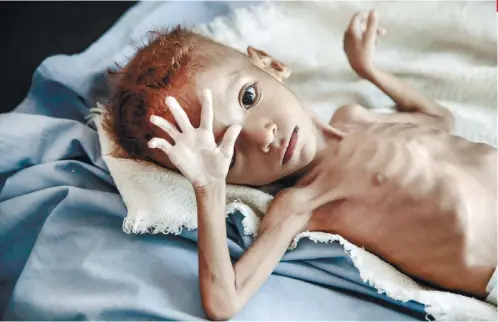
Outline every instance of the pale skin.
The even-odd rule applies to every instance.
[[[378,255],[408,274],[437,287],[481,298],[487,297],[485,287],[497,264],[496,225],[496,150],[488,145],[476,143],[451,135],[453,120],[450,112],[395,77],[377,68],[372,59],[377,35],[385,33],[378,27],[376,13],[355,14],[345,33],[344,49],[352,67],[359,76],[371,82],[391,97],[396,104],[397,113],[380,115],[354,104],[339,108],[328,124],[322,123],[280,83],[290,74],[285,66],[273,63],[266,53],[249,48],[249,55],[256,67],[244,67],[245,62],[235,57],[229,67],[217,68],[198,76],[198,86],[206,88],[215,73],[222,79],[226,74],[229,81],[199,92],[202,103],[202,120],[199,128],[193,128],[182,109],[172,97],[166,101],[180,127],[180,131],[163,119],[154,117],[150,120],[172,138],[174,145],[161,138],[154,138],[148,145],[158,153],[162,153],[192,183],[197,199],[199,244],[199,277],[203,308],[210,319],[228,319],[237,313],[253,296],[272,272],[286,251],[294,236],[306,230],[336,233]],[[226,182],[254,185],[262,185],[289,176],[298,177],[297,184],[277,195],[263,219],[258,237],[236,264],[232,265],[227,247],[224,210]],[[257,80],[261,94],[252,108],[233,106],[229,89],[245,82]],[[282,163],[289,140],[297,124],[299,130],[294,153],[288,162]],[[224,133],[221,143],[216,143],[215,134]],[[236,153],[235,166],[229,168]]]

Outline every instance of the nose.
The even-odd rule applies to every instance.
[[[277,125],[272,122],[266,122],[258,126],[248,127],[244,129],[248,138],[255,143],[256,143],[259,148],[262,152],[267,153],[270,151],[272,143],[275,141],[277,130]]]
[[[270,147],[273,142],[274,142],[275,138],[277,127],[275,123],[267,123],[264,128],[264,137],[263,142],[261,145],[261,149],[264,153],[268,153],[270,151]]]

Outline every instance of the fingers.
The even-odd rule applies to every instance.
[[[210,90],[208,89],[204,89],[201,95],[202,95],[201,99],[202,107],[201,115],[200,126],[210,132],[212,132],[213,122],[213,113],[212,98],[212,94]]]
[[[365,31],[367,27],[367,23],[369,15],[369,12],[361,12],[359,15],[360,28],[362,32],[366,32]]]
[[[347,32],[355,37],[360,37],[362,32],[361,27],[361,23],[362,13],[356,13],[351,20],[347,30]]]
[[[232,126],[228,128],[223,137],[223,139],[220,145],[220,150],[227,158],[231,158],[234,150],[235,143],[241,131],[242,127],[239,125],[232,125]]]
[[[172,97],[167,97],[165,100],[166,105],[167,105],[174,117],[176,122],[178,125],[181,131],[184,132],[192,129],[193,128],[188,117],[182,107],[181,107],[176,99]]]
[[[358,38],[363,37],[367,41],[371,41],[376,38],[375,35],[381,35],[381,36],[386,34],[386,29],[378,27],[378,17],[377,13],[373,10],[367,12],[359,12],[355,14],[352,18],[348,27],[347,32],[353,35]]]
[[[384,28],[377,28],[377,37],[375,39],[375,45],[378,45],[379,41],[379,36],[384,36],[387,32],[388,31]]]
[[[159,149],[166,153],[167,154],[169,149],[173,146],[172,145],[164,139],[160,138],[152,138],[148,143],[148,147],[152,149]]]
[[[162,129],[162,130],[168,134],[171,139],[175,140],[175,139],[179,134],[178,129],[177,131],[176,127],[166,120],[160,117],[154,115],[150,117],[150,122],[155,125]]]
[[[369,43],[374,43],[376,38],[378,27],[378,22],[377,15],[376,11],[371,10],[368,16],[366,32],[365,32],[364,36],[365,41]]]

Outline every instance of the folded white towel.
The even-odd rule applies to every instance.
[[[367,82],[359,80],[352,72],[342,51],[343,33],[352,14],[359,10],[377,9],[382,26],[388,28],[388,35],[382,39],[375,60],[382,68],[401,77],[452,110],[456,116],[456,133],[472,140],[486,142],[496,147],[496,36],[494,3],[472,2],[384,2],[380,3],[340,2],[280,2],[261,4],[248,9],[237,9],[232,16],[217,19],[208,25],[198,27],[200,32],[242,51],[249,44],[263,49],[289,65],[294,70],[288,85],[306,104],[314,109],[324,120],[328,120],[336,108],[345,103],[358,102],[368,107],[380,109],[391,104],[391,100]],[[100,126],[98,115],[94,120],[98,127],[103,157],[129,210],[122,229],[128,233],[179,233],[183,227],[194,230],[197,226],[195,199],[190,185],[181,175],[149,163],[118,159],[107,156],[112,144]],[[296,236],[293,246],[303,237],[322,242],[337,241],[343,245],[361,274],[362,279],[394,299],[405,301],[413,300],[425,304],[427,313],[440,320],[497,320],[496,306],[464,296],[426,289],[379,258],[336,235],[306,232]],[[238,209],[244,216],[245,234],[256,235],[260,217],[264,214],[273,197],[261,191],[249,188],[228,186],[227,215]]]

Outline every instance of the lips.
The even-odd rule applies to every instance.
[[[299,128],[296,126],[291,136],[287,147],[284,154],[282,164],[284,164],[288,163],[291,159],[295,151],[296,144],[298,140],[298,134]]]

